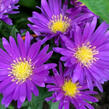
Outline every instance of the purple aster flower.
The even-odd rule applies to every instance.
[[[0,0],[0,20],[2,20],[7,23],[7,24],[12,25],[12,21],[11,20],[8,16],[8,14],[14,14],[18,13],[18,11],[14,11],[14,9],[18,9],[19,6],[17,5],[18,6],[14,5],[17,4],[19,0]]]
[[[69,16],[68,11],[69,13],[68,8],[67,0],[65,0],[65,2],[66,3],[62,4],[62,0],[48,0],[48,3],[47,0],[41,0],[41,7],[40,9],[42,13],[40,14],[37,12],[33,12],[33,16],[29,18],[29,21],[33,23],[33,26],[32,24],[28,24],[28,25],[36,34],[40,35],[40,33],[42,33],[46,34],[44,39],[43,42],[44,40],[43,44],[46,40],[53,38],[51,37],[57,36],[56,40],[59,40],[59,37],[57,37],[61,34],[64,34],[68,32],[68,31],[71,26],[71,24],[74,24],[74,22],[78,22],[79,20],[79,22],[87,17],[91,16],[89,15],[81,16],[81,17],[77,15],[81,12],[77,10],[76,9],[72,10],[72,16],[74,17],[70,18],[70,14]]]
[[[55,68],[54,67],[57,65],[52,63],[47,64],[43,64],[51,57],[52,53],[52,51],[48,53],[47,52],[47,51],[49,47],[48,45],[46,46],[40,51],[41,43],[41,41],[39,41],[31,45],[30,44],[30,36],[29,32],[27,32],[25,41],[24,43],[19,33],[17,37],[18,46],[16,43],[13,37],[10,36],[9,39],[9,43],[4,37],[3,40],[3,45],[6,51],[2,51],[4,50],[0,49],[0,93],[3,94],[3,98],[1,102],[1,103],[5,105],[5,107],[9,107],[8,106],[11,102],[13,100],[17,101],[17,105],[19,109],[26,98],[30,101],[32,96],[32,92],[35,96],[38,96],[39,93],[37,88],[36,85],[41,87],[45,87],[45,82],[47,75],[48,77],[49,69]]]
[[[69,73],[69,74],[73,76],[72,78],[74,82],[79,81],[82,85],[85,79],[89,88],[89,89],[93,90],[93,87],[96,86],[98,87],[100,91],[103,91],[101,84],[105,83],[103,82],[109,80],[109,42],[108,38],[109,36],[109,31],[107,30],[109,26],[109,25],[104,22],[95,30],[97,21],[97,19],[95,16],[93,20],[91,23],[87,23],[84,29],[84,31],[81,31],[80,27],[77,25],[75,27],[74,35],[72,36],[73,35],[69,36],[72,37],[72,40],[68,39],[69,38],[61,34],[61,37],[63,41],[65,44],[65,48],[60,48],[58,47],[53,49],[57,52],[63,55],[61,58],[61,60],[65,62],[65,67],[69,67],[69,70],[66,75]],[[74,68],[74,72],[73,70]],[[72,74],[71,72],[72,70]]]
[[[91,102],[96,102],[98,101],[95,97],[91,96],[98,93],[94,91],[91,91],[87,90],[87,86],[86,85],[82,85],[82,86],[77,82],[73,83],[75,82],[72,82],[71,78],[63,76],[64,72],[63,73],[61,66],[60,69],[60,75],[56,70],[55,68],[54,71],[54,77],[51,78],[51,76],[49,80],[48,78],[48,83],[50,83],[46,86],[48,89],[48,91],[53,91],[53,93],[51,97],[45,99],[48,101],[52,100],[52,102],[56,102],[59,101],[59,109],[63,109],[64,106],[64,109],[69,109],[70,103],[73,104],[76,109],[94,109],[93,106],[91,106],[88,102],[88,101]]]

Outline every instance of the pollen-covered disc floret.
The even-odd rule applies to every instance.
[[[49,23],[48,26],[51,31],[55,33],[58,32],[58,31],[63,33],[67,31],[66,30],[69,28],[70,24],[70,20],[71,21],[68,17],[64,16],[61,14],[60,15],[56,15],[58,16],[54,15],[53,14],[52,18]]]
[[[78,90],[78,86],[77,85],[79,84],[75,83],[74,83],[70,80],[66,80],[64,83],[63,87],[62,85],[62,89],[67,97],[68,96],[74,97],[79,91]]]
[[[31,58],[28,62],[25,58],[23,59],[19,58],[19,59],[14,60],[12,64],[11,65],[11,70],[9,76],[11,76],[13,78],[12,81],[23,82],[32,75],[33,71],[33,66],[31,64]]]
[[[99,53],[95,48],[97,47],[94,46],[93,48],[92,45],[91,46],[89,42],[85,44],[82,44],[82,46],[77,48],[76,53],[75,51],[74,55],[80,63],[87,67],[89,67],[92,63],[98,59],[95,55],[97,55]]]

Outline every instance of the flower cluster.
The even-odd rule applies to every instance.
[[[59,101],[59,109],[69,109],[71,103],[77,109],[95,109],[89,102],[98,102],[97,98],[93,96],[98,93],[94,90],[95,86],[99,91],[103,92],[102,84],[109,80],[109,59],[108,61],[109,53],[109,29],[108,31],[109,26],[106,22],[102,22],[98,27],[97,22],[98,17],[92,12],[83,4],[77,0],[70,0],[71,5],[73,5],[70,9],[68,6],[68,0],[65,0],[64,3],[60,0],[41,0],[41,13],[33,12],[33,16],[27,19],[32,23],[28,25],[33,32],[37,35],[36,39],[37,41],[31,44],[31,35],[28,31],[26,33],[24,41],[19,33],[17,36],[17,44],[15,40],[11,35],[9,38],[9,42],[6,38],[2,38],[2,41],[4,49],[3,51],[0,47],[0,92],[3,96],[1,103],[8,107],[13,100],[17,102],[17,107],[20,108],[22,104],[25,100],[31,101],[32,93],[38,97],[39,93],[37,86],[42,87],[46,87],[50,93],[51,91],[53,96],[46,98],[46,101],[50,101],[55,102]],[[8,24],[12,24],[7,14],[17,13],[12,10],[19,7],[14,5],[19,1],[17,0],[0,0],[0,7],[1,10],[0,15],[0,19],[8,23]],[[53,52],[57,53],[62,55],[61,56],[59,61],[59,65],[51,62],[47,63],[47,62],[52,56]],[[46,45],[48,40],[53,40],[55,45],[52,49],[52,51],[49,50],[49,45]],[[59,72],[57,69],[55,68],[59,68]]]

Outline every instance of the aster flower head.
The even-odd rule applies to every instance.
[[[9,38],[9,42],[4,38],[2,39],[4,48],[7,51],[2,51],[4,50],[0,49],[0,93],[3,94],[3,98],[1,103],[8,107],[8,106],[11,102],[13,100],[17,101],[17,105],[19,109],[27,97],[28,101],[30,101],[32,96],[32,92],[35,96],[38,96],[39,93],[37,88],[36,85],[41,87],[45,87],[45,82],[47,75],[48,77],[49,69],[55,68],[54,67],[57,65],[52,63],[47,64],[43,64],[51,57],[52,53],[52,51],[48,53],[47,52],[47,51],[49,47],[47,44],[40,52],[41,42],[40,40],[37,42],[31,45],[30,44],[30,35],[28,31],[26,34],[25,42],[23,42],[23,40],[20,35],[21,34],[18,34],[17,39],[18,44],[17,45],[13,37],[10,36]]]
[[[81,18],[78,14],[81,12],[77,10],[76,9],[72,10],[72,15],[71,12],[69,16],[69,10],[67,4],[68,4],[67,2],[69,1],[65,0],[64,4],[63,2],[62,4],[62,0],[41,0],[41,9],[40,9],[42,13],[40,14],[37,12],[33,12],[33,16],[28,19],[29,21],[33,23],[34,24],[28,24],[28,25],[35,33],[40,35],[42,33],[47,34],[49,35],[45,35],[45,40],[51,39],[53,37],[59,36],[60,34],[64,34],[68,33],[69,29],[69,27],[70,29],[73,23],[74,25],[74,22],[82,22],[80,21],[90,16],[89,14],[88,16],[88,14],[83,17],[82,15]],[[56,40],[58,39],[60,38],[56,38]],[[71,14],[72,16],[70,19]]]
[[[11,20],[8,16],[8,14],[14,14],[18,13],[18,11],[14,11],[15,8],[15,10],[18,9],[19,6],[17,5],[16,7],[16,3],[17,4],[19,0],[0,0],[0,20],[2,20],[7,23],[7,24],[12,25],[12,21]]]
[[[63,7],[62,5],[62,1],[60,0],[48,0],[48,3],[47,0],[41,0],[41,8],[42,14],[36,13],[38,12],[33,12],[33,17],[29,18],[29,22],[30,21],[35,25],[32,25],[28,24],[28,25],[32,30],[36,32],[49,33],[53,33],[62,32],[62,33],[66,32],[68,28],[70,25],[70,19],[66,16],[64,11],[65,9],[64,5]]]
[[[109,61],[108,57],[109,53],[109,41],[108,39],[109,35],[109,31],[107,30],[109,26],[109,25],[104,22],[95,30],[96,26],[97,19],[98,18],[94,17],[92,22],[91,23],[87,23],[84,29],[84,31],[81,31],[80,27],[77,25],[75,26],[74,37],[73,35],[72,40],[68,39],[66,36],[62,35],[61,36],[62,39],[65,44],[65,48],[60,48],[58,47],[53,49],[57,52],[63,55],[61,58],[61,60],[65,62],[64,66],[69,67],[69,69],[66,75],[69,74],[73,76],[72,78],[74,82],[78,81],[79,80],[81,84],[83,84],[85,80],[87,84],[89,88],[89,89],[93,90],[93,87],[96,86],[98,87],[100,91],[103,91],[101,84],[105,83],[103,82],[109,80]],[[73,69],[74,67],[74,71]],[[72,74],[71,72],[72,70]]]
[[[78,82],[72,82],[72,80],[69,76],[65,77],[63,74],[66,72],[63,72],[61,66],[60,69],[60,74],[58,73],[56,69],[54,69],[54,77],[52,77],[52,80],[50,76],[50,81],[48,78],[48,82],[49,84],[47,85],[48,91],[53,91],[53,93],[51,97],[45,99],[48,100],[46,101],[52,100],[52,102],[56,102],[59,101],[59,109],[63,109],[64,106],[64,109],[69,109],[71,103],[72,104],[73,104],[75,108],[76,109],[94,109],[93,106],[91,106],[88,102],[88,101],[91,102],[96,102],[98,101],[95,97],[91,96],[98,93],[94,91],[91,91],[87,90],[87,86],[85,84],[81,86]]]

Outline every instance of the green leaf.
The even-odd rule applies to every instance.
[[[108,23],[109,23],[109,0],[79,0],[82,2],[93,12],[97,15],[99,16]]]
[[[27,101],[25,101],[22,105],[22,107],[28,107],[29,106],[29,102]]]
[[[55,103],[50,101],[49,103],[48,101],[50,108],[51,109],[58,109],[59,102],[55,102]]]
[[[44,88],[38,88],[39,92],[39,96],[34,96],[33,94],[32,99],[30,102],[26,101],[25,102],[24,104],[23,102],[22,108],[25,108],[26,106],[26,109],[43,109],[43,104],[45,100],[45,98],[49,97],[50,95],[51,97],[51,93],[46,90],[48,89]]]
[[[0,48],[5,49],[3,47],[2,40],[0,37]]]
[[[0,22],[0,37],[6,37],[8,39],[9,36],[13,36],[15,39],[16,35],[16,33],[19,31],[14,27],[16,26],[11,26],[1,21]]]
[[[43,106],[43,102],[46,100],[44,99],[48,97],[52,94],[48,92],[46,88],[38,88],[39,90],[39,96],[35,97],[37,96],[33,96],[32,98],[32,102],[31,100],[30,104],[32,108],[33,109],[42,109]]]
[[[7,108],[12,109],[13,109],[15,108],[11,105]]]
[[[18,15],[17,13],[15,18],[15,15],[11,15],[9,16],[13,19],[15,27],[20,31],[20,30],[25,29],[27,30],[28,28],[27,24],[29,23],[28,18],[29,16],[30,18],[30,13],[33,13],[31,11],[28,13],[26,13],[23,9]],[[26,11],[26,8],[25,9]],[[22,12],[23,11],[25,12]]]
[[[13,36],[16,40],[16,35],[18,31],[15,27],[16,26],[13,26],[10,32],[10,36]]]

